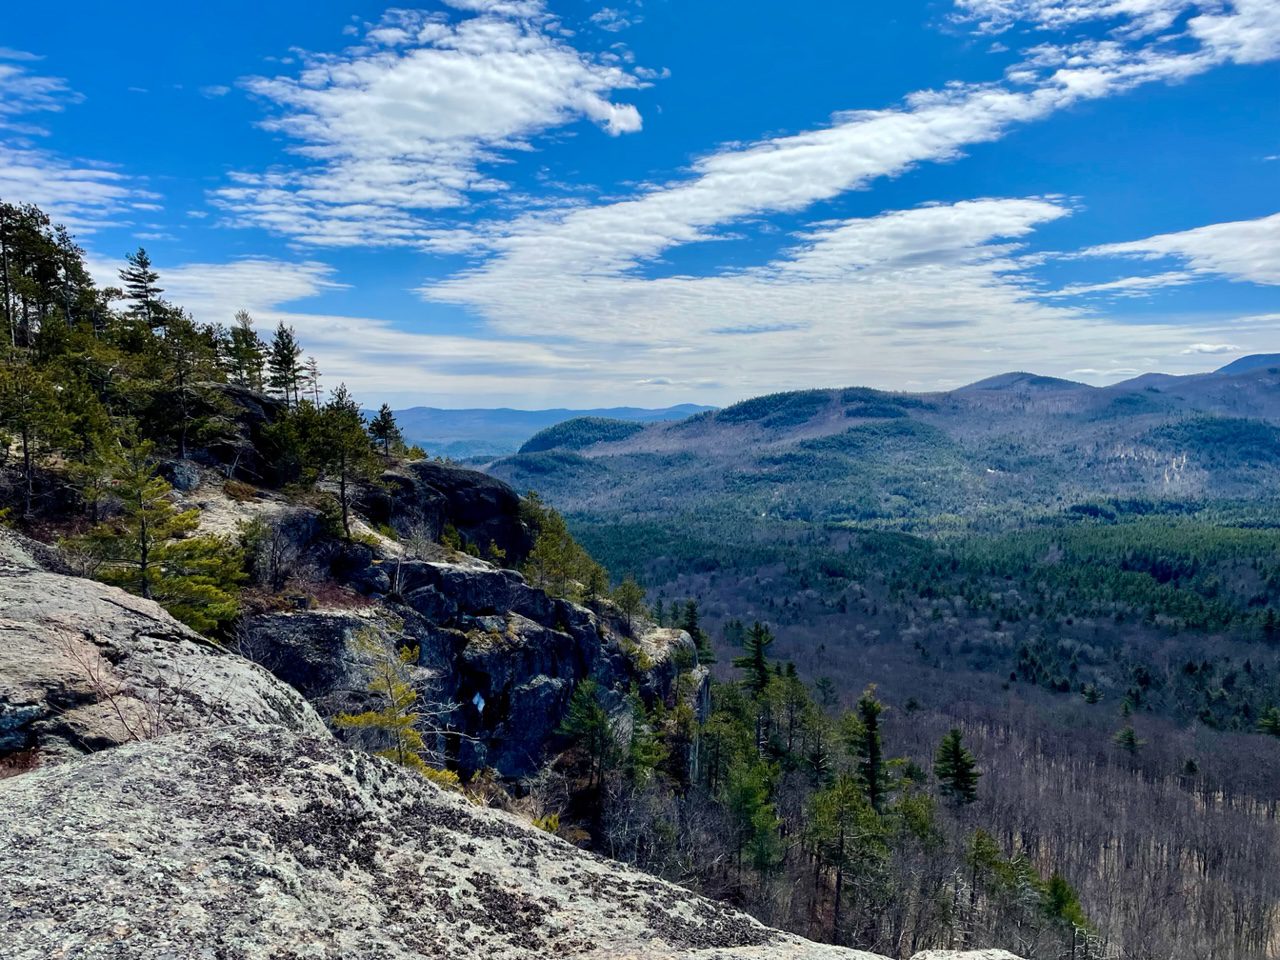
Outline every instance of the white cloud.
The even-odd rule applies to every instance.
[[[83,100],[63,79],[31,73],[23,63],[39,60],[36,56],[10,50],[0,50],[0,197],[8,202],[35,203],[57,220],[80,233],[88,233],[127,214],[130,209],[155,199],[155,195],[138,187],[131,178],[103,164],[68,158],[37,145],[37,139],[48,135],[46,130],[26,119],[32,115],[55,114]]]
[[[208,85],[200,88],[200,93],[204,96],[210,98],[220,98],[226,96],[231,90],[230,86],[222,85]]]
[[[1184,285],[1193,282],[1196,278],[1193,274],[1183,271],[1171,271],[1153,275],[1128,277],[1111,281],[1089,284],[1075,284],[1066,286],[1059,290],[1046,293],[1048,297],[1065,297],[1096,294],[1110,294],[1129,297],[1146,296],[1159,289]]]
[[[1235,344],[1221,344],[1195,343],[1181,351],[1182,355],[1216,355],[1237,352],[1241,349]]]
[[[258,173],[241,172],[213,197],[237,225],[258,226],[314,245],[405,244],[427,242],[438,229],[422,220],[422,213],[466,206],[474,194],[491,194],[506,188],[485,169],[510,151],[528,151],[536,134],[586,118],[613,136],[640,130],[642,117],[634,106],[611,101],[614,91],[639,88],[644,82],[622,69],[590,59],[555,36],[540,3],[454,0],[451,5],[477,14],[457,21],[419,12],[393,11],[365,32],[364,43],[337,56],[309,56],[297,77],[251,78],[244,85],[277,111],[262,125],[291,139],[302,164]]]
[[[1189,269],[1198,274],[1224,276],[1231,279],[1267,285],[1280,285],[1280,213],[1259,219],[1213,224],[1185,231],[1158,235],[1141,240],[1095,246],[1085,251],[1084,255],[1136,257],[1148,260],[1172,258],[1183,260]]]
[[[605,7],[590,16],[589,20],[602,30],[610,32],[619,32],[628,28],[633,25],[633,20],[615,8]]]
[[[64,79],[31,73],[28,68],[15,62],[5,62],[5,58],[0,58],[0,131],[9,130],[28,135],[45,135],[48,131],[27,123],[19,123],[16,118],[33,113],[62,111],[66,104],[79,102],[83,98],[70,89]]]

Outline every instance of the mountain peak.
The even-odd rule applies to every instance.
[[[1271,367],[1280,367],[1280,352],[1270,354],[1253,354],[1242,357],[1216,370],[1216,374],[1238,374]]]

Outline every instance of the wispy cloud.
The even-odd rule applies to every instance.
[[[68,158],[39,144],[49,132],[31,118],[58,113],[84,100],[64,79],[31,72],[28,65],[40,59],[20,51],[0,50],[0,198],[36,204],[73,229],[85,234],[125,216],[135,204],[149,203],[157,197],[124,174],[104,164]]]
[[[1226,343],[1219,344],[1201,343],[1194,343],[1180,352],[1184,355],[1218,355],[1235,352],[1241,350],[1237,345]]]
[[[616,8],[604,7],[592,15],[589,19],[599,28],[608,32],[619,32],[633,26],[634,20]]]
[[[1222,276],[1230,279],[1266,285],[1280,285],[1280,212],[1273,215],[1253,220],[1212,224],[1184,231],[1163,234],[1140,240],[1094,246],[1084,251],[1084,255],[1134,257],[1149,260],[1170,258],[1182,260],[1195,274]]]
[[[466,206],[474,195],[498,193],[507,186],[486,169],[511,151],[528,151],[535,135],[586,118],[612,136],[639,131],[642,117],[633,105],[613,102],[612,93],[644,86],[643,81],[619,67],[594,60],[565,43],[541,3],[488,0],[451,0],[451,5],[474,14],[458,21],[416,11],[393,11],[366,29],[362,43],[338,55],[308,55],[298,76],[255,77],[243,84],[275,111],[262,126],[290,138],[301,163],[261,172],[241,172],[213,197],[234,224],[260,227],[313,245],[399,245],[428,243],[439,231],[422,214]]]
[[[1055,291],[1046,292],[1046,296],[1051,298],[1101,294],[1130,297],[1148,296],[1156,290],[1184,285],[1193,282],[1196,278],[1194,274],[1183,271],[1171,271],[1153,275],[1126,277],[1111,281],[1088,284],[1072,284]]]

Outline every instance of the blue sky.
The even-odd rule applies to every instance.
[[[211,322],[247,307],[262,327],[292,323],[332,384],[347,381],[365,402],[453,406],[720,403],[777,389],[854,384],[936,390],[1016,368],[1107,384],[1149,370],[1209,370],[1245,353],[1280,351],[1280,5],[1271,0],[974,0],[880,4],[812,2],[453,0],[415,10],[349,3],[65,4],[56,24],[31,6],[7,11],[0,34],[0,198],[39,203],[72,226],[104,282],[128,251],[145,244],[171,298]]]

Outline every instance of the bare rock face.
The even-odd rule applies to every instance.
[[[634,683],[645,700],[673,706],[678,672],[696,663],[696,645],[684,630],[640,629],[634,639],[616,636],[594,612],[531,587],[519,573],[486,565],[407,561],[393,565],[398,600],[383,598],[379,612],[313,610],[265,614],[249,619],[244,629],[254,658],[310,700],[324,716],[362,710],[368,664],[353,654],[349,643],[356,632],[391,614],[401,624],[403,640],[419,647],[423,701],[454,705],[446,726],[457,735],[440,747],[464,774],[490,766],[513,780],[527,776],[540,767],[559,743],[557,733],[576,685],[589,677],[624,696]],[[695,690],[705,693],[706,671],[696,667]]]
[[[39,565],[21,542],[7,536],[0,540],[0,759],[23,766],[59,760],[170,731],[222,723],[278,724],[303,733],[323,735],[326,728],[304,698],[259,667],[209,642],[173,619],[156,604],[99,583],[52,572]]]
[[[709,960],[878,960],[869,954],[813,944],[763,926],[745,915],[615,863],[587,854],[506,814],[479,807],[383,760],[348,751],[329,739],[299,736],[282,728],[230,728],[179,733],[0,782],[0,942],[10,960],[46,958],[334,958],[621,958]]]

